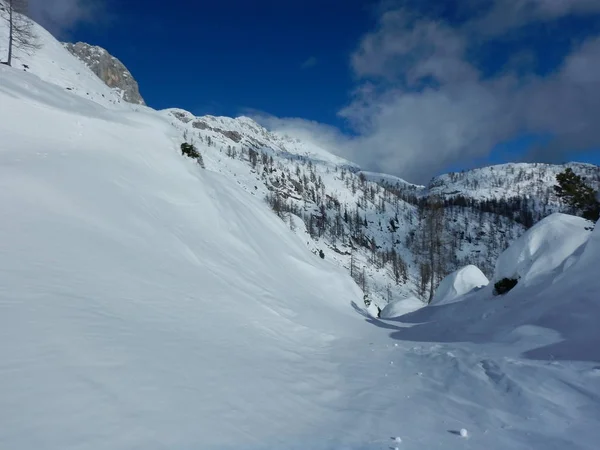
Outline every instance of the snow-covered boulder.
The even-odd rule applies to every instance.
[[[488,285],[489,281],[480,269],[473,265],[469,265],[452,273],[444,278],[437,289],[431,303],[437,305],[451,303],[455,302],[460,297],[470,292],[475,289]]]
[[[503,279],[517,279],[521,283],[527,283],[540,275],[554,271],[573,255],[575,251],[590,238],[590,222],[582,218],[564,214],[556,213],[545,218],[529,230],[500,255],[496,264],[493,280],[494,284]]]
[[[392,302],[385,306],[381,312],[379,317],[383,319],[390,319],[399,317],[403,315],[417,310],[424,307],[426,305],[421,300],[416,297],[410,297]]]

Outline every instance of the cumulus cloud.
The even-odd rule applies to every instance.
[[[351,57],[351,66],[358,77],[382,77],[392,80],[400,78],[410,87],[418,83],[423,76],[430,75],[446,80],[453,78],[472,78],[475,74],[473,68],[463,60],[466,47],[465,38],[453,29],[437,21],[416,18],[406,10],[385,11],[381,17],[378,29],[363,37],[359,46]]]
[[[103,0],[29,0],[29,16],[57,37],[63,37],[71,31],[76,26],[81,23],[92,22],[98,19],[99,15],[103,10],[104,4]]]
[[[572,48],[570,54],[550,73],[540,75],[534,72],[536,56],[526,49],[517,48],[502,70],[492,74],[484,72],[471,57],[474,50],[496,33],[502,33],[534,21],[550,21],[566,15],[600,13],[600,2],[587,0],[498,0],[487,2],[488,7],[466,20],[456,22],[420,15],[404,8],[383,10],[375,29],[363,36],[350,58],[350,64],[358,82],[349,102],[339,113],[355,129],[355,135],[342,138],[331,130],[312,123],[301,127],[304,133],[311,132],[333,145],[338,142],[337,153],[368,169],[389,172],[423,183],[450,165],[464,164],[485,159],[496,145],[523,135],[539,135],[547,137],[545,145],[532,150],[528,157],[546,161],[562,160],[572,151],[589,149],[600,144],[600,129],[597,125],[600,109],[600,36],[590,36],[581,44]],[[296,120],[287,120],[287,124],[277,123],[278,127],[292,129],[302,124]]]

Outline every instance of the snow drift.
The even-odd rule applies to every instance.
[[[488,285],[489,281],[480,269],[473,265],[469,265],[450,274],[444,278],[438,287],[431,302],[432,305],[437,305],[451,303],[466,294],[476,289]]]
[[[493,280],[495,282],[506,278],[519,280],[520,285],[526,284],[540,276],[556,270],[580,248],[588,240],[590,233],[590,222],[581,218],[564,214],[555,213],[545,218],[529,230],[500,255],[495,268]]]
[[[383,319],[391,319],[399,317],[403,315],[417,310],[425,306],[425,304],[419,298],[415,297],[409,297],[409,298],[398,300],[390,303],[384,307],[380,313],[379,317]]]

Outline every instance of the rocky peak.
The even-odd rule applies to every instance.
[[[140,104],[146,104],[140,94],[138,84],[124,64],[101,47],[91,45],[81,42],[75,44],[69,43],[63,44],[71,53],[82,61],[108,86],[119,91],[123,99],[129,103]]]

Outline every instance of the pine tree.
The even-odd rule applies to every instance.
[[[584,218],[594,221],[598,220],[600,216],[600,204],[596,198],[597,193],[587,184],[585,178],[575,174],[571,168],[567,168],[564,172],[558,174],[556,177],[558,185],[554,186],[556,194],[560,198],[575,211]]]

